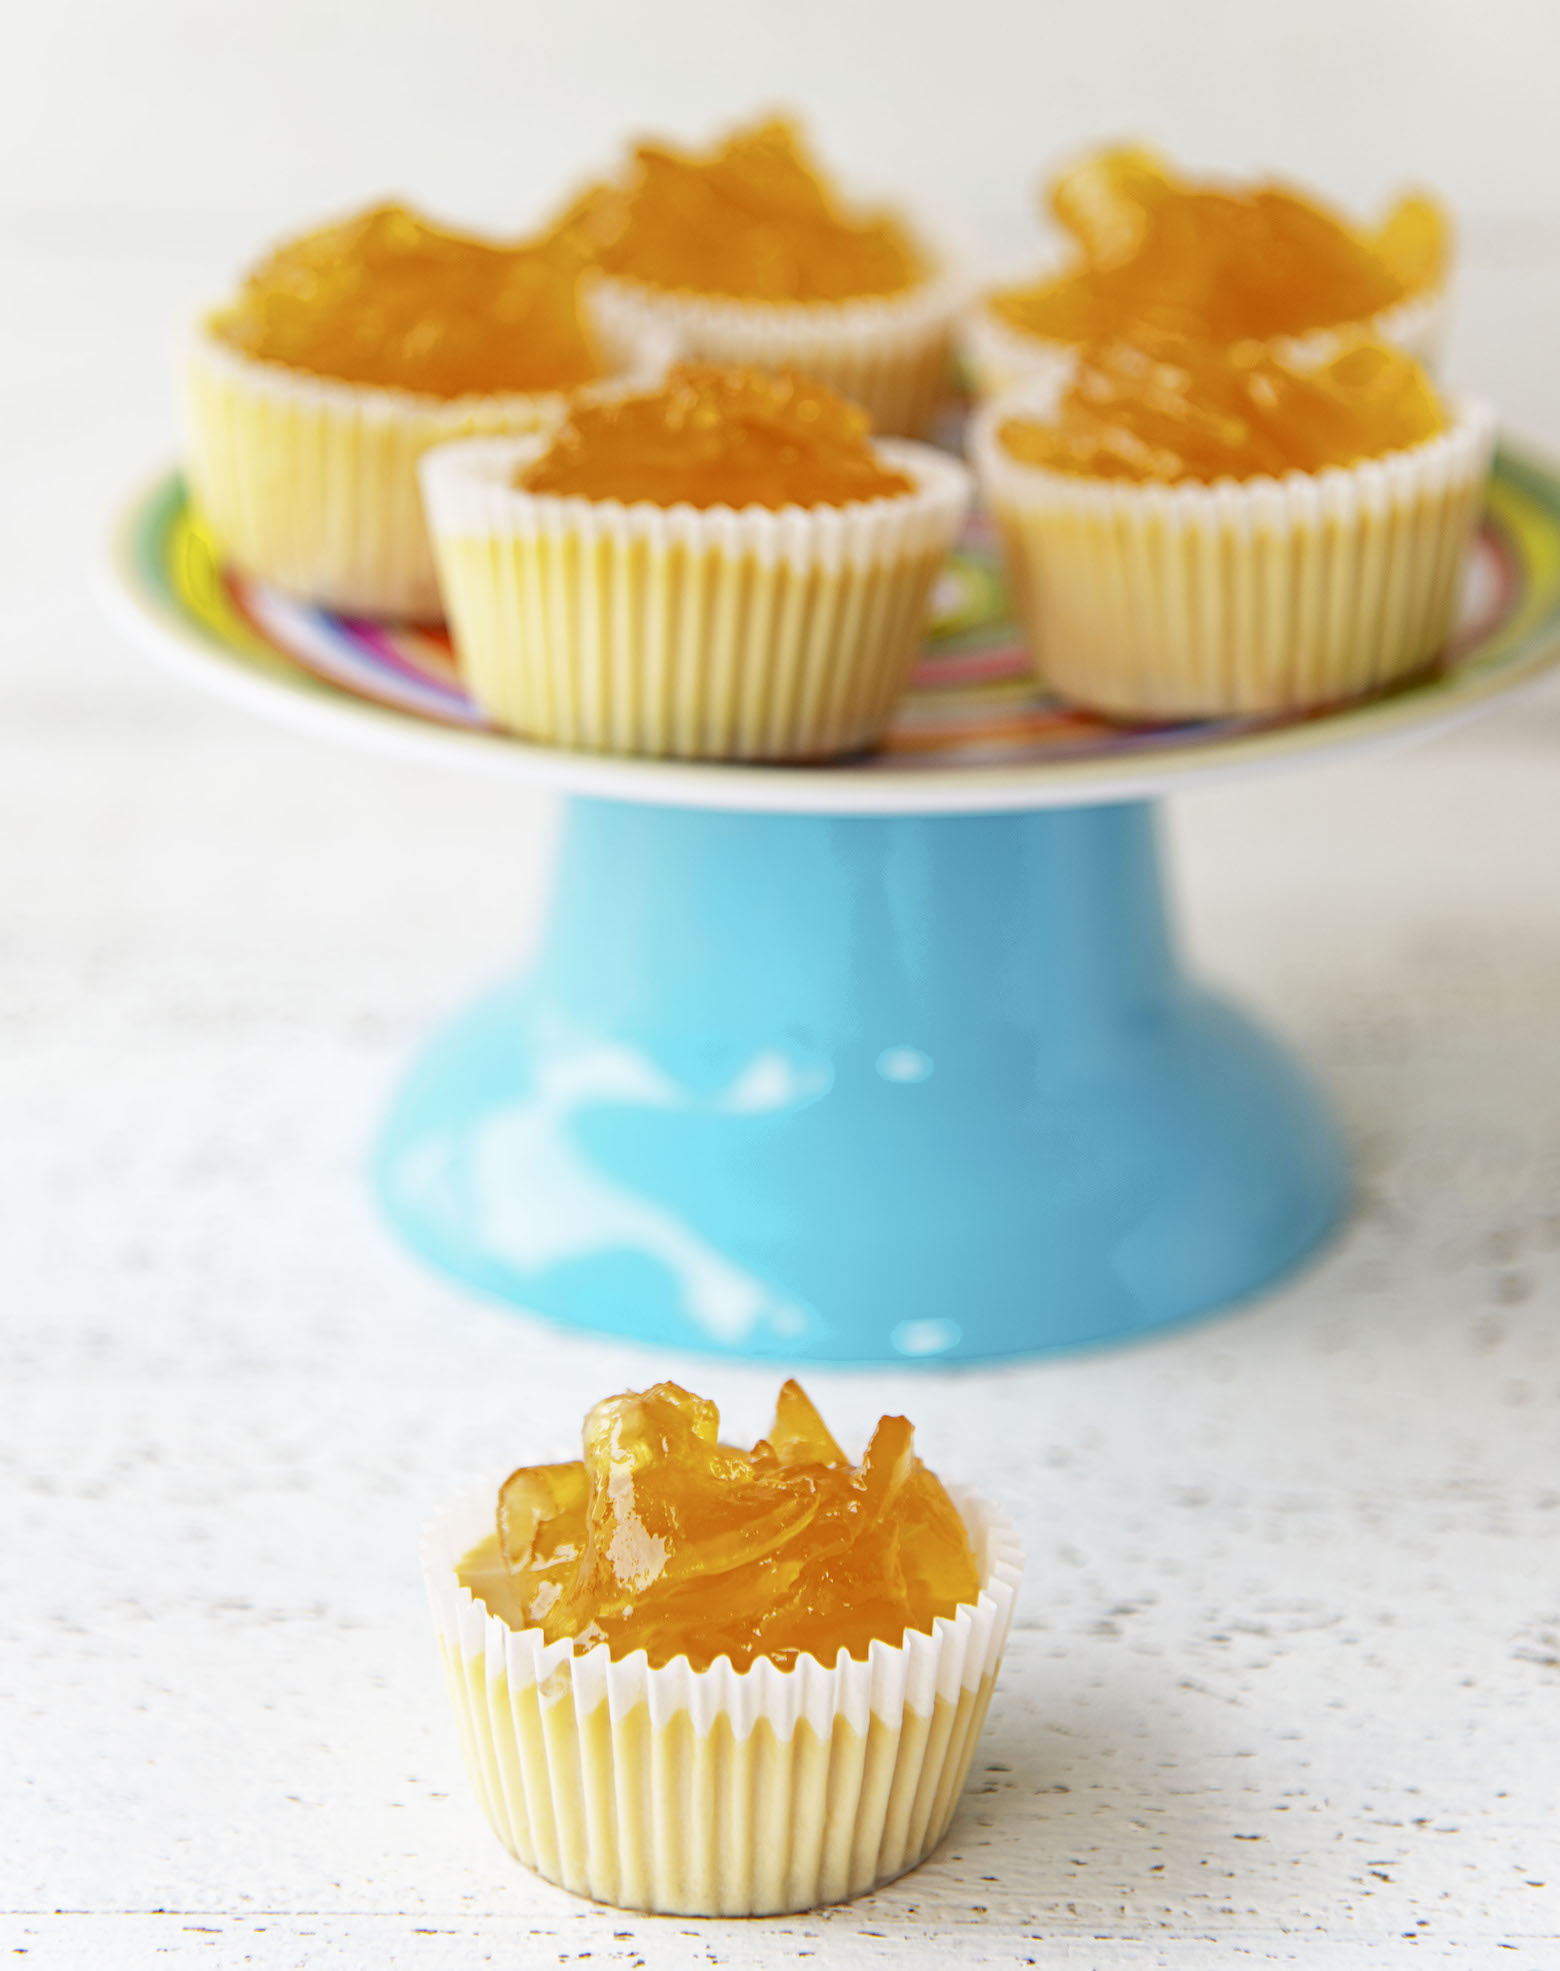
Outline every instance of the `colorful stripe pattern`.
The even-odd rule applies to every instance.
[[[932,633],[885,745],[869,764],[897,773],[1121,758],[1298,725],[1323,714],[1138,726],[1107,722],[1055,699],[1036,686],[1011,609],[997,545],[985,517],[976,515],[937,585]],[[423,720],[474,731],[485,722],[465,694],[448,637],[441,627],[378,624],[335,614],[224,570],[208,534],[181,494],[170,499],[154,538],[146,540],[148,572],[190,618],[230,652],[271,673],[283,672]],[[1560,543],[1549,481],[1518,462],[1498,469],[1483,527],[1466,576],[1459,633],[1433,670],[1399,687],[1396,695],[1434,693],[1449,679],[1499,668],[1522,644],[1560,614]]]

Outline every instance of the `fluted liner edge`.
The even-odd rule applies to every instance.
[[[1012,1616],[1023,1557],[1011,1525],[971,1493],[951,1493],[971,1533],[982,1585],[979,1599],[895,1646],[875,1642],[864,1662],[842,1652],[831,1666],[804,1655],[789,1671],[763,1660],[739,1672],[725,1659],[697,1672],[683,1659],[652,1669],[642,1651],[615,1662],[604,1645],[577,1655],[568,1640],[547,1644],[538,1630],[512,1630],[457,1580],[457,1561],[492,1529],[496,1484],[465,1491],[429,1528],[422,1550],[423,1568],[466,1765],[479,1802],[500,1842],[520,1861],[568,1890],[615,1906],[663,1913],[739,1916],[795,1911],[855,1896],[916,1866],[945,1835],[974,1755]]]
[[[1004,539],[1017,610],[1041,681],[1075,702],[1130,719],[1272,714],[1325,706],[1380,689],[1426,665],[1444,645],[1454,624],[1466,554],[1480,513],[1494,445],[1494,417],[1480,403],[1456,403],[1448,431],[1415,447],[1319,473],[1175,486],[1096,480],[1021,464],[1005,450],[997,430],[1013,414],[1048,412],[1056,386],[1035,381],[985,405],[974,422],[973,453],[983,494]]]
[[[971,477],[948,456],[906,441],[880,441],[879,456],[912,477],[911,493],[834,507],[780,509],[663,507],[529,493],[514,484],[517,472],[546,445],[534,439],[468,441],[429,453],[421,475],[449,619],[467,689],[495,724],[518,734],[574,749],[669,757],[762,760],[822,758],[858,750],[882,736],[918,652],[932,586],[967,506]]]

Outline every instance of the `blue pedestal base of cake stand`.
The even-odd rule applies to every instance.
[[[739,1356],[846,1362],[999,1358],[1123,1338],[1196,1316],[1257,1290],[1302,1258],[1336,1223],[1347,1194],[1342,1152],[1305,1075],[1274,1042],[1183,975],[1168,931],[1148,800],[1202,783],[1429,737],[1560,663],[1560,476],[1509,446],[1499,454],[1455,640],[1439,665],[1392,693],[1294,721],[1227,720],[1120,734],[1028,693],[990,541],[977,529],[945,570],[942,630],[883,753],[826,767],[758,767],[569,753],[487,730],[428,640],[312,610],[222,568],[175,475],[163,475],[125,508],[104,573],[104,604],[148,655],[231,700],[340,742],[564,789],[571,797],[551,920],[529,975],[491,994],[437,1038],[404,1084],[381,1141],[377,1182],[394,1225],[429,1261],[461,1281],[569,1326]]]
[[[1302,1259],[1338,1221],[1348,1186],[1338,1138],[1306,1075],[1279,1045],[1181,971],[1166,918],[1152,807],[1144,802],[987,815],[844,816],[709,811],[578,797],[569,801],[550,917],[528,975],[489,994],[434,1039],[399,1092],[380,1145],[376,1180],[401,1236],[444,1274],[559,1323],[657,1345],[797,1363],[986,1360],[1122,1339],[1197,1316],[1259,1289]]]

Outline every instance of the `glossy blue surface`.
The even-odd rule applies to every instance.
[[[794,1362],[992,1359],[1121,1338],[1200,1314],[1255,1290],[1297,1262],[1334,1226],[1346,1200],[1346,1173],[1333,1127],[1304,1074],[1279,1046],[1181,972],[1166,921],[1151,808],[1142,804],[1006,815],[882,819],[696,812],[580,799],[570,802],[547,933],[529,975],[490,994],[435,1039],[402,1087],[381,1141],[377,1181],[400,1233],[441,1271],[552,1320],[668,1346]]]

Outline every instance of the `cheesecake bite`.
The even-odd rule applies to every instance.
[[[437,620],[441,600],[418,489],[417,463],[433,445],[473,433],[523,433],[548,428],[561,417],[571,392],[592,381],[659,378],[673,350],[666,332],[638,322],[611,328],[589,322],[581,306],[579,245],[566,226],[529,240],[497,242],[441,227],[399,204],[387,203],[283,242],[248,273],[230,301],[205,315],[189,342],[184,374],[188,469],[192,494],[229,568],[331,609],[380,619]]]
[[[1129,722],[1301,714],[1380,691],[1431,665],[1457,619],[1463,569],[1481,508],[1493,445],[1493,420],[1483,405],[1442,398],[1414,359],[1380,342],[1356,341],[1318,365],[1295,365],[1261,342],[1230,345],[1146,332],[1138,340],[1086,347],[1069,376],[1022,384],[985,406],[976,420],[974,449],[986,501],[1003,537],[1016,605],[1040,680],[1060,696]]]
[[[902,212],[855,200],[837,185],[792,120],[780,117],[739,128],[700,150],[657,139],[638,142],[615,174],[581,194],[561,227],[593,266],[585,298],[595,321],[604,327],[652,320],[673,333],[683,356],[700,361],[799,371],[861,404],[878,432],[914,437],[924,429],[948,388],[954,321],[967,296],[966,283],[944,254]]]
[[[472,1786],[498,1837],[519,1860],[573,1891],[622,1907],[702,1916],[775,1914],[843,1900],[914,1868],[946,1833],[977,1747],[1013,1610],[1022,1557],[1010,1526],[972,1493],[949,1490],[917,1460],[907,1419],[883,1417],[858,1464],[847,1455],[795,1382],[783,1385],[769,1433],[749,1450],[722,1441],[715,1404],[670,1382],[604,1399],[586,1416],[579,1459],[524,1466],[457,1499],[427,1532],[422,1561]]]
[[[920,649],[935,580],[965,512],[970,477],[961,463],[929,446],[870,437],[862,412],[811,378],[751,366],[682,365],[658,389],[589,393],[548,436],[445,446],[424,461],[421,478],[452,635],[467,689],[495,725],[533,740],[588,750],[686,760],[821,761],[874,745],[885,731]]]

